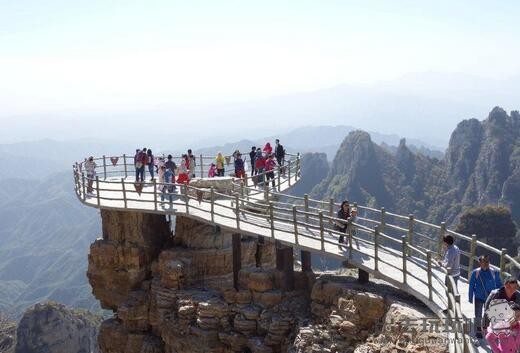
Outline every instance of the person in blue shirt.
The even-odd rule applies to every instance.
[[[480,267],[473,270],[470,277],[468,296],[469,303],[474,303],[476,337],[480,339],[483,338],[482,332],[484,327],[484,332],[486,331],[485,322],[482,326],[482,309],[490,293],[495,289],[500,288],[502,284],[499,271],[489,267],[489,259],[488,255],[481,255],[479,258]]]

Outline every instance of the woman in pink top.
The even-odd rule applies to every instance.
[[[514,315],[515,317],[509,328],[499,329],[493,329],[492,324],[488,327],[487,332],[486,339],[493,353],[514,353],[519,352],[520,346],[520,326],[519,322],[520,316],[520,307],[518,304],[514,304],[510,307],[514,310]]]

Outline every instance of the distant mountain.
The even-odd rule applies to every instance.
[[[71,306],[99,310],[97,302],[91,294],[91,289],[86,280],[86,259],[90,244],[100,232],[100,221],[95,210],[82,206],[75,198],[73,191],[73,181],[70,172],[56,173],[45,179],[29,181],[17,179],[8,181],[9,198],[0,203],[0,218],[2,222],[0,229],[0,238],[2,242],[0,249],[0,310],[16,316],[21,314],[26,307],[40,301],[49,299],[61,302]]]
[[[418,217],[439,223],[443,220],[453,224],[464,209],[478,205],[499,204],[510,207],[515,221],[520,225],[520,114],[515,110],[509,115],[501,108],[496,107],[492,110],[487,119],[481,122],[475,119],[466,120],[460,123],[452,134],[446,156],[442,159],[432,158],[411,151],[403,140],[394,152],[375,144],[368,133],[360,131],[351,132],[342,143],[326,178],[311,191],[314,198],[345,198],[375,207],[383,207],[397,213],[405,214],[414,213]]]

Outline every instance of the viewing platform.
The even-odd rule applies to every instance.
[[[452,331],[449,335],[457,340],[449,347],[456,352],[476,351],[475,340],[470,337],[471,325],[465,320],[474,316],[473,305],[468,302],[468,282],[462,275],[456,289],[452,276],[445,285],[446,270],[437,265],[436,258],[441,252],[443,235],[451,234],[461,249],[461,269],[468,274],[478,265],[477,256],[482,250],[501,259],[495,266],[505,277],[507,264],[520,265],[502,249],[496,249],[477,240],[476,236],[470,237],[448,230],[444,223],[436,225],[416,219],[413,215],[400,215],[387,212],[384,208],[378,209],[357,205],[359,215],[346,234],[339,232],[334,225],[346,221],[336,218],[336,213],[341,205],[334,200],[313,200],[306,195],[298,197],[283,193],[301,180],[301,162],[299,154],[288,154],[285,165],[276,169],[274,175],[275,186],[265,183],[258,183],[257,177],[235,178],[231,176],[212,178],[205,178],[213,157],[199,156],[196,175],[188,184],[175,184],[176,190],[169,193],[162,190],[174,185],[160,183],[155,180],[135,183],[133,158],[128,156],[96,158],[96,175],[90,179],[93,190],[88,192],[89,179],[86,174],[83,162],[76,163],[73,167],[76,194],[79,200],[88,206],[103,209],[123,211],[135,211],[168,215],[180,215],[223,228],[237,234],[239,240],[241,234],[270,239],[285,246],[302,250],[302,267],[310,267],[310,253],[336,258],[382,279],[417,298],[430,308],[440,318],[444,318],[443,309],[448,308],[447,318]],[[338,244],[338,237],[345,234],[346,244]]]

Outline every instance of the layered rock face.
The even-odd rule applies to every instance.
[[[17,340],[15,353],[98,353],[97,335],[100,318],[94,316],[86,313],[70,310],[61,304],[49,302],[51,303],[37,304],[25,312],[17,328]]]
[[[241,267],[236,290],[233,284],[232,234],[184,217],[177,217],[173,236],[165,219],[151,215],[103,211],[103,225],[104,237],[91,246],[89,278],[96,294],[104,306],[114,311],[114,317],[101,323],[99,343],[102,353],[172,353],[293,352],[311,352],[319,342],[323,351],[352,352],[355,346],[370,336],[377,320],[382,320],[392,301],[380,295],[361,293],[347,288],[347,283],[328,284],[328,281],[316,280],[314,273],[296,271],[290,275],[294,280],[294,288],[287,286],[288,273],[277,269],[275,244],[243,236],[241,240]],[[309,330],[313,332],[331,333],[340,343],[324,340],[315,343],[313,336],[307,339]],[[109,255],[99,250],[101,246],[118,249]],[[337,326],[328,323],[336,320],[335,316],[342,316]],[[129,229],[132,223],[136,224],[140,231]]]

